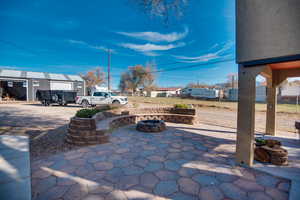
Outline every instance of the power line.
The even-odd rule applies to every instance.
[[[232,58],[230,59],[226,59],[218,61],[211,62],[201,63],[185,66],[182,66],[170,68],[159,70],[153,71],[150,73],[158,73],[162,72],[173,71],[185,69],[192,68],[200,66],[202,66],[214,64],[228,62],[236,60]]]

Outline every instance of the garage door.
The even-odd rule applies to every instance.
[[[73,83],[71,82],[50,82],[50,89],[53,90],[73,90]]]

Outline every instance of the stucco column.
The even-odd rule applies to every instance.
[[[272,78],[267,78],[267,103],[266,122],[266,128],[265,132],[267,135],[271,135],[275,136],[276,134],[276,108],[277,100],[276,87],[273,83],[272,85]]]
[[[238,84],[239,82],[238,97],[238,109],[237,128],[237,132],[236,155],[236,162],[239,164],[244,164],[250,166],[253,164],[254,154],[253,143],[254,145],[254,138],[255,116],[255,110],[256,80],[256,76],[260,70],[261,67],[244,67],[243,65],[239,65],[239,79]]]

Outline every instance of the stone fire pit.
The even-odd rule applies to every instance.
[[[162,120],[142,120],[137,123],[136,130],[143,132],[160,132],[166,130],[166,126],[164,121]]]
[[[275,165],[288,165],[288,154],[287,150],[281,147],[281,142],[276,140],[268,139],[270,140],[264,140],[264,144],[258,143],[256,143],[256,145],[254,153],[254,159],[261,162],[267,163],[271,163]]]

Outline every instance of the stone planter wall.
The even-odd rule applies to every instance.
[[[170,112],[176,114],[191,115],[196,115],[196,109],[190,109],[176,108],[172,108]]]
[[[94,118],[81,118],[73,117],[70,122],[67,135],[66,138],[66,142],[71,144],[78,145],[85,145],[100,144],[108,142],[108,136],[106,132],[96,130],[96,122]]]

